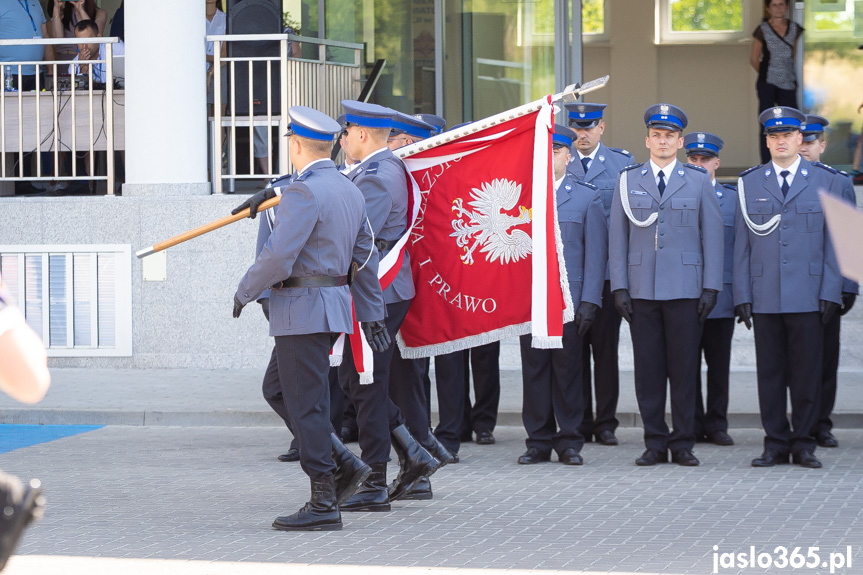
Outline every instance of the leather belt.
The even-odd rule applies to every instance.
[[[380,239],[375,239],[374,243],[377,248],[380,252],[387,251],[394,247],[397,241],[391,241]]]
[[[296,288],[305,287],[336,287],[348,285],[348,275],[342,276],[317,276],[291,277],[281,281],[271,286],[272,289]]]

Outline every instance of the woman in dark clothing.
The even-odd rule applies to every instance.
[[[798,107],[796,98],[797,82],[794,66],[797,43],[804,30],[802,26],[787,18],[788,8],[788,0],[764,0],[767,16],[761,24],[754,31],[749,64],[759,73],[756,87],[759,103],[759,114],[770,107],[781,106]],[[771,158],[766,145],[765,137],[761,134],[761,160],[764,164]]]

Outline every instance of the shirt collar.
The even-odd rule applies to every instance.
[[[301,174],[306,172],[313,166],[322,162],[331,161],[327,158],[322,158],[308,163],[299,173]]]
[[[580,151],[577,151],[580,160],[586,157],[590,158],[592,162],[595,158],[596,156],[600,146],[598,144],[591,153],[587,155],[583,155]]]
[[[653,173],[654,179],[658,178],[659,171],[663,171],[665,178],[666,185],[668,183],[672,174],[677,163],[676,159],[663,168],[659,168],[659,166],[651,159],[649,162]]]
[[[386,146],[385,146],[368,155],[359,162],[359,163],[363,163],[373,156],[385,150],[386,150],[390,149]]]
[[[564,179],[565,179],[566,175],[565,175],[561,177],[561,178],[554,181],[554,189],[556,192],[559,188]]]
[[[785,170],[790,171],[790,177],[793,178],[796,174],[799,168],[801,161],[802,157],[798,154],[796,159],[793,164],[786,168],[782,168],[776,164],[772,160],[771,162],[776,175],[781,178],[780,173]]]

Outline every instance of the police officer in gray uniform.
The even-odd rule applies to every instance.
[[[838,447],[838,441],[832,433],[833,424],[830,416],[834,408],[837,389],[837,372],[839,364],[840,347],[841,317],[850,311],[854,304],[859,288],[858,283],[843,277],[842,298],[842,308],[824,328],[823,367],[819,417],[814,430],[814,436],[818,445],[827,448]],[[803,141],[800,148],[800,153],[803,158],[814,163],[818,162],[827,145],[824,135],[824,128],[830,123],[825,117],[814,115],[806,115],[806,124],[802,127]],[[837,171],[836,177],[840,180],[842,198],[856,206],[856,195],[851,178],[845,172]]]
[[[788,462],[790,452],[795,463],[807,468],[821,468],[821,463],[814,454],[816,442],[812,435],[818,416],[822,368],[823,325],[828,324],[840,306],[842,283],[834,250],[828,234],[818,193],[821,188],[839,196],[839,180],[832,169],[806,161],[798,153],[802,138],[800,131],[805,116],[793,107],[775,107],[764,111],[759,118],[765,133],[771,161],[742,173],[738,180],[740,208],[737,215],[734,251],[734,293],[735,313],[748,328],[754,323],[759,402],[762,425],[766,434],[763,454],[751,462],[753,467],[768,467]],[[790,426],[786,413],[787,397],[790,392],[792,414]]]
[[[329,417],[329,388],[327,378],[330,350],[338,334],[352,331],[351,302],[371,347],[381,351],[392,344],[383,323],[384,311],[382,291],[376,277],[377,262],[361,192],[339,174],[329,156],[333,138],[339,130],[338,124],[326,115],[310,108],[297,106],[290,109],[289,154],[297,173],[291,184],[281,190],[282,199],[271,235],[253,264],[240,281],[234,300],[234,318],[239,317],[244,306],[270,288],[270,335],[275,337],[276,355],[283,395],[289,398],[285,405],[298,439],[302,468],[311,479],[311,500],[295,514],[276,518],[273,527],[283,530],[339,530],[342,526],[336,492]],[[348,273],[353,264],[361,268],[348,288]]]
[[[611,214],[609,245],[611,285],[618,311],[630,324],[633,344],[636,394],[644,428],[646,451],[636,461],[636,465],[649,466],[668,461],[669,448],[674,462],[688,467],[700,464],[692,452],[694,442],[695,385],[698,366],[698,347],[703,323],[716,304],[717,294],[722,288],[723,240],[723,222],[714,188],[709,177],[702,168],[677,162],[676,154],[683,144],[682,133],[688,122],[681,108],[667,104],[657,104],[647,109],[644,118],[647,129],[646,146],[650,152],[650,162],[629,167],[622,172],[615,190]],[[670,434],[665,421],[666,388],[670,384],[673,430]]]
[[[584,411],[583,400],[582,361],[590,361],[583,354],[582,338],[590,327],[601,304],[601,292],[607,266],[607,230],[599,192],[594,186],[577,180],[566,170],[575,133],[567,127],[557,124],[553,137],[553,160],[558,221],[562,238],[565,266],[573,306],[577,310],[575,321],[563,324],[563,347],[559,349],[536,349],[532,347],[532,336],[528,334],[520,336],[523,382],[523,400],[522,419],[528,435],[526,441],[527,451],[517,459],[519,464],[533,464],[550,460],[551,450],[557,451],[559,462],[568,465],[583,465],[581,450],[585,441],[579,430]]]
[[[274,348],[262,382],[262,394],[269,405],[281,418],[293,435],[288,451],[278,456],[278,460],[284,462],[295,462],[300,460],[298,442],[288,415],[279,378],[276,352]],[[255,219],[258,205],[269,196],[279,193],[292,182],[294,174],[289,175],[273,178],[264,189],[231,212],[236,213],[250,207],[250,219]],[[343,405],[343,393],[339,384],[336,368],[331,368],[328,375],[330,390],[330,416],[334,429],[338,429],[341,424]],[[256,257],[260,254],[271,234],[275,221],[276,207],[266,210],[260,219],[255,253]],[[333,439],[334,450],[333,455],[338,468],[346,464],[357,466],[365,465],[345,447],[338,436],[334,434]],[[266,289],[257,299],[267,320],[269,322],[269,304],[270,290]],[[350,461],[341,461],[348,457]]]
[[[702,392],[700,360],[697,373],[695,426],[696,439],[722,446],[733,446],[733,440],[728,434],[727,409],[728,411],[731,349],[734,326],[732,287],[734,227],[737,204],[736,190],[716,181],[716,171],[720,164],[719,153],[724,144],[720,137],[706,132],[693,132],[683,138],[688,163],[704,168],[712,180],[724,222],[724,251],[723,288],[718,297],[716,306],[705,321],[701,338],[699,359],[702,352],[707,365],[707,396],[706,410]]]
[[[357,411],[358,438],[363,460],[371,466],[372,473],[356,494],[344,504],[343,509],[353,511],[387,511],[391,509],[390,501],[402,497],[413,482],[422,477],[430,476],[441,464],[409,432],[399,410],[389,398],[389,385],[420,378],[413,363],[403,361],[394,346],[374,355],[373,384],[362,384],[356,371],[350,346],[345,346],[344,359],[339,370],[340,383]],[[347,153],[361,161],[346,175],[363,193],[380,258],[384,257],[406,231],[410,215],[406,168],[387,146],[395,110],[374,104],[343,100],[347,133],[343,141]],[[396,277],[383,293],[386,306],[386,329],[394,340],[415,293],[407,251]],[[400,470],[393,489],[389,491],[386,480],[386,471],[391,442],[400,459]],[[427,424],[421,427],[428,434]]]
[[[584,338],[584,354],[587,359],[584,363],[584,406],[585,410],[581,431],[588,443],[595,436],[598,443],[605,445],[617,445],[618,441],[614,433],[619,423],[616,416],[619,393],[618,347],[621,317],[611,302],[610,275],[607,271],[605,279],[602,298],[606,304],[598,311],[596,320]],[[599,189],[607,223],[609,222],[614,189],[622,169],[635,163],[634,156],[622,149],[607,147],[601,140],[605,127],[603,116],[606,105],[591,103],[572,103],[566,105],[571,128],[577,133],[572,148],[572,159],[567,169],[577,179],[591,183]],[[592,347],[595,368],[596,417],[592,407],[590,351]]]

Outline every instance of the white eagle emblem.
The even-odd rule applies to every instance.
[[[479,247],[481,253],[486,253],[485,260],[491,262],[499,260],[502,265],[528,256],[532,251],[531,237],[522,230],[509,231],[512,227],[530,223],[531,219],[530,211],[523,206],[518,206],[519,216],[513,216],[503,213],[515,207],[521,194],[521,185],[505,179],[496,179],[489,183],[482,183],[481,189],[473,188],[471,194],[473,200],[467,204],[476,210],[472,212],[464,208],[462,198],[456,198],[451,209],[457,213],[457,218],[452,221],[454,232],[449,236],[456,238],[457,245],[465,250],[460,258],[464,264],[474,264],[473,252]]]

